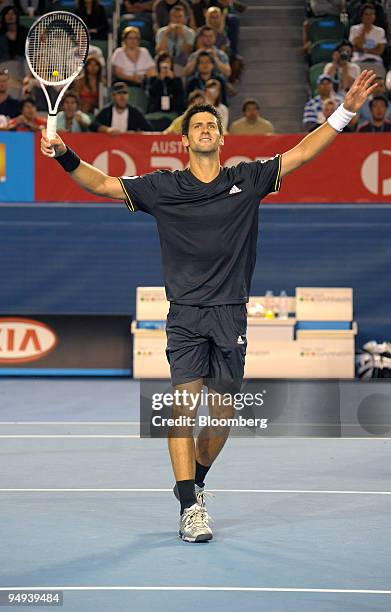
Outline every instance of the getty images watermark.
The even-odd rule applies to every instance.
[[[320,380],[263,379],[248,379],[243,382],[239,393],[223,393],[217,396],[204,387],[200,393],[175,390],[167,380],[140,380],[140,437],[195,436],[205,427],[210,427],[209,436],[221,436],[224,428],[230,428],[230,436],[249,437],[330,437],[336,438],[375,437],[391,438],[391,379],[369,381],[328,379]]]

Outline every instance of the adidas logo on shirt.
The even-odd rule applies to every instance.
[[[232,185],[234,186],[230,189],[229,194],[229,195],[242,192],[242,189],[238,188],[236,185]]]
[[[245,342],[245,340],[243,340],[242,336],[239,336],[237,342],[237,344],[244,344]]]

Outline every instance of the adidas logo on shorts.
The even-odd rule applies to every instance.
[[[243,336],[239,336],[237,342],[237,344],[244,344],[245,342],[245,340],[241,337]]]
[[[243,191],[235,185],[232,185],[234,186],[230,189],[229,194],[230,195],[237,193],[239,193]]]

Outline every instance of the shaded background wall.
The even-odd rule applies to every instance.
[[[131,215],[122,204],[94,205],[22,205],[0,206],[0,314],[75,314],[80,313],[103,314],[135,314],[135,290],[137,286],[158,286],[163,284],[160,260],[160,247],[154,219],[142,213]],[[390,340],[391,284],[389,265],[391,258],[391,205],[317,205],[261,205],[257,262],[251,294],[262,294],[269,288],[278,294],[283,288],[292,296],[296,286],[353,286],[355,317],[359,325],[358,347],[369,339]]]

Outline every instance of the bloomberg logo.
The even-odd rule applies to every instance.
[[[30,362],[44,357],[56,347],[58,340],[54,331],[47,325],[38,321],[20,318],[0,318],[0,364],[9,363],[7,364],[15,363]]]

